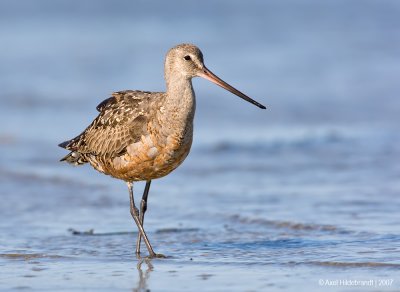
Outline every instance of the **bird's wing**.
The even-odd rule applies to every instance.
[[[112,94],[113,96],[105,100],[96,107],[101,112],[94,121],[87,127],[85,131],[75,138],[69,141],[63,142],[60,146],[69,150],[87,154],[109,157],[115,157],[124,153],[127,146],[140,140],[142,135],[147,135],[147,122],[149,111],[149,99],[152,95],[148,92],[138,91],[121,91]]]

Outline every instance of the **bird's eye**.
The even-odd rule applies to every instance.
[[[189,55],[185,55],[187,56],[184,56],[184,59],[188,61],[192,59],[191,58]]]

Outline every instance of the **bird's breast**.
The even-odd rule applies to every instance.
[[[189,153],[192,143],[192,139],[193,135],[192,128],[189,128],[181,132],[175,132],[164,135],[160,132],[154,132],[147,135],[143,135],[140,140],[129,145],[123,155],[113,158],[111,163],[103,164],[101,166],[102,171],[115,177],[128,181],[137,181],[154,179],[165,176],[178,167],[182,163]]]

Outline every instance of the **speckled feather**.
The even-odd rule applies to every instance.
[[[159,123],[154,123],[155,117],[165,97],[165,93],[127,90],[113,93],[111,97],[105,100],[96,107],[100,113],[92,123],[87,127],[83,133],[73,139],[60,144],[61,147],[73,151],[63,159],[77,165],[89,162],[95,169],[118,178],[130,181],[146,179],[150,176],[158,176],[167,174],[167,172],[156,174],[145,167],[144,164],[147,164],[147,168],[155,169],[160,169],[160,167],[155,167],[154,163],[149,163],[152,158],[157,158],[157,154],[162,153],[154,145],[165,147],[168,136],[161,138],[153,128]],[[140,173],[132,174],[131,168],[138,170]]]
[[[150,111],[150,100],[152,96],[150,92],[128,90],[113,93],[111,97],[105,100],[96,107],[100,113],[94,121],[87,127],[83,133],[73,139],[68,141],[63,147],[69,150],[78,152],[83,155],[87,154],[112,158],[122,154],[126,151],[126,147],[140,139],[141,136],[147,134],[146,122]]]

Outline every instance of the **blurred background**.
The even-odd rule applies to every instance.
[[[101,0],[70,1],[56,0],[18,1],[4,0],[0,2],[0,212],[0,288],[27,287],[41,290],[70,287],[99,288],[99,278],[103,289],[156,289],[176,278],[171,290],[224,289],[229,285],[237,290],[294,287],[308,291],[319,287],[317,274],[326,279],[399,278],[400,168],[398,161],[400,150],[399,120],[400,96],[400,2],[395,0],[211,1],[111,1]],[[168,48],[183,42],[195,43],[203,52],[207,67],[226,81],[268,107],[262,111],[205,80],[193,80],[197,101],[194,142],[191,153],[183,165],[167,177],[153,182],[146,219],[146,228],[156,250],[173,258],[148,266],[146,277],[136,271],[133,246],[136,230],[130,217],[127,191],[124,183],[99,174],[88,166],[76,168],[57,162],[67,152],[56,145],[79,134],[97,115],[95,107],[114,91],[133,89],[164,91],[163,63]],[[100,236],[73,236],[69,228],[84,231],[92,229]],[[142,184],[137,184],[136,197],[141,196]],[[234,275],[242,275],[250,280],[245,283]]]

